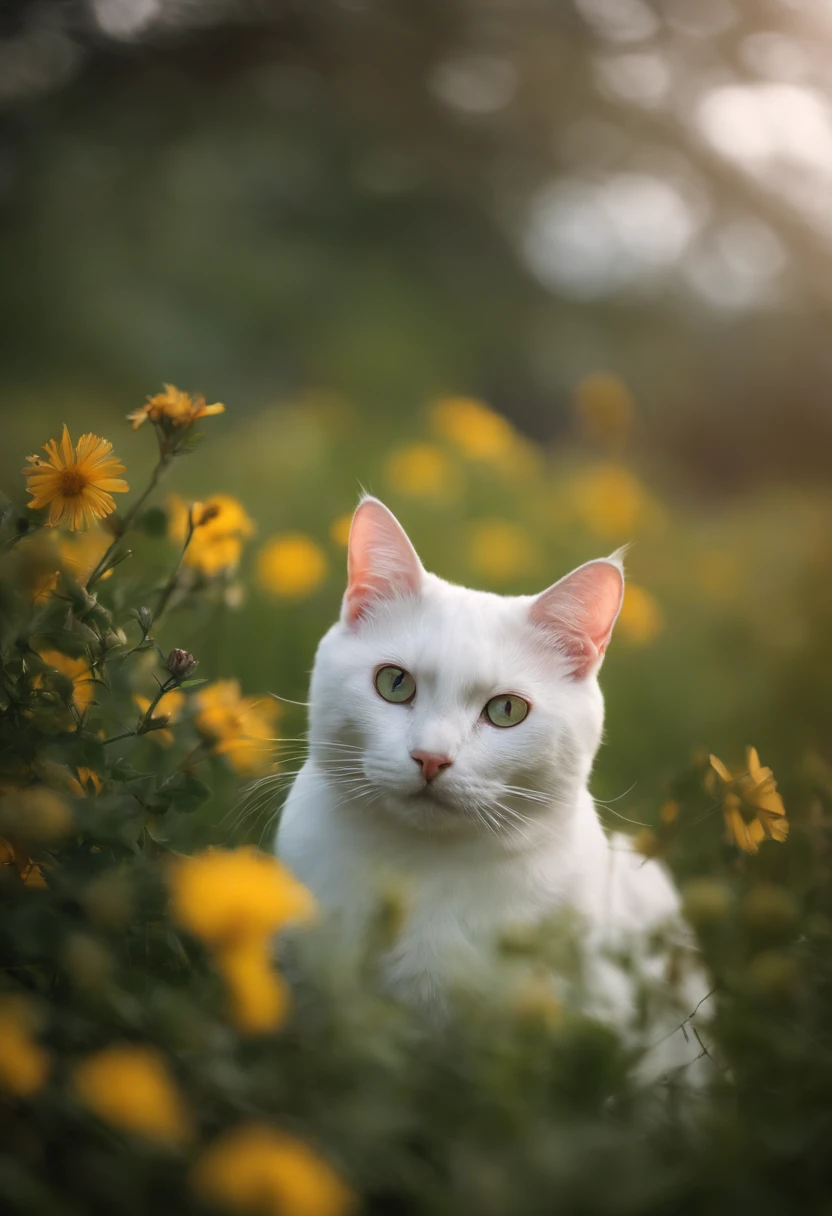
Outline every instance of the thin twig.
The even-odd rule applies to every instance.
[[[132,525],[138,513],[155,489],[172,462],[174,455],[173,451],[162,448],[156,465],[151,475],[148,485],[136,501],[128,510],[121,521],[118,534],[111,543],[90,574],[85,585],[88,590],[97,582],[109,566],[113,555],[127,532]]]
[[[177,586],[180,572],[184,558],[192,539],[197,526],[194,516],[193,504],[188,511],[188,531],[176,565],[162,591],[153,617],[154,623],[157,623],[166,609],[171,597]]]
[[[178,685],[178,681],[172,678],[159,684],[157,692],[147,709],[141,716],[137,725],[136,729],[124,732],[103,740],[104,745],[132,737],[137,737],[165,727],[166,721],[153,723],[153,714],[159,703],[166,694]]]

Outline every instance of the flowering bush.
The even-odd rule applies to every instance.
[[[706,950],[718,1003],[711,1088],[680,1104],[672,1086],[642,1086],[618,1037],[561,1007],[535,978],[510,1002],[460,1004],[446,1032],[429,1032],[377,992],[374,963],[406,913],[392,894],[355,969],[336,958],[308,893],[277,861],[249,845],[231,849],[227,813],[209,850],[181,851],[204,808],[239,806],[239,781],[257,777],[253,807],[282,785],[279,702],[216,670],[194,641],[202,614],[239,601],[240,566],[255,526],[242,503],[225,494],[166,499],[166,512],[150,498],[174,461],[197,445],[196,424],[224,410],[169,385],[130,415],[140,443],[152,428],[159,448],[148,486],[117,516],[113,494],[129,491],[109,442],[94,435],[50,441],[24,470],[30,505],[5,509],[0,536],[0,1151],[0,1204],[8,1212],[257,1212],[285,1216],[336,1216],[351,1211],[434,1213],[655,1212],[719,1209],[826,1210],[832,1054],[832,775],[817,755],[796,755],[784,778],[785,798],[753,747],[734,769],[706,752],[680,762],[635,840],[646,856],[662,855],[681,874],[686,911]],[[384,468],[401,494],[451,508],[467,479],[488,491],[464,530],[471,572],[499,586],[545,572],[546,528],[528,522],[545,501],[548,527],[565,502],[542,472],[542,455],[493,410],[465,397],[433,404],[425,440],[393,451]],[[592,530],[618,544],[637,518],[654,527],[662,509],[633,473],[606,457],[570,480],[573,508]],[[328,541],[286,530],[264,541],[255,566],[265,594],[290,603],[315,594],[327,575],[326,543],[343,547],[348,520],[337,515]],[[634,403],[611,378],[598,377],[577,395],[580,426],[618,455],[634,422]],[[620,624],[627,644],[649,646],[663,629],[664,613],[651,593],[635,584]],[[567,966],[560,932],[505,944],[506,955]],[[527,520],[494,509],[505,487],[517,487]],[[167,569],[153,555],[164,544],[175,546]],[[178,646],[159,645],[175,624]]]

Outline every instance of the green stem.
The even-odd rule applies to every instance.
[[[154,730],[163,728],[164,723],[152,724],[152,718],[153,714],[159,703],[166,693],[177,687],[177,681],[171,678],[160,685],[158,691],[145,712],[141,716],[135,730],[126,731],[103,740],[104,745],[129,738],[141,736]]]
[[[31,533],[17,533],[5,541],[0,546],[0,552],[5,552],[10,550],[22,540],[26,536]]]
[[[174,452],[162,449],[159,459],[153,471],[148,485],[136,501],[127,511],[121,521],[118,534],[102,556],[88,578],[86,585],[88,590],[95,584],[107,568],[114,553],[134,521],[138,513],[155,489],[173,460]]]
[[[169,691],[176,686],[176,681],[170,679],[159,685],[158,691],[140,720],[138,733],[142,733],[142,726],[150,723],[153,713],[164,695]]]
[[[153,617],[153,624],[157,624],[167,607],[171,597],[177,587],[179,575],[185,555],[190,544],[196,528],[193,513],[193,507],[191,507],[188,516],[188,529],[185,541],[176,565],[162,591]]]
[[[204,760],[210,758],[212,753],[205,742],[202,741],[195,745],[180,763],[178,767],[178,771],[183,772],[193,767]],[[199,756],[196,754],[205,748],[203,755]]]
[[[137,737],[138,731],[130,730],[110,737],[102,741],[104,745],[129,738]]]

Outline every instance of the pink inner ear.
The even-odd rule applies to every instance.
[[[531,619],[549,632],[558,646],[573,662],[573,673],[579,677],[587,675],[604,654],[623,600],[624,581],[621,569],[612,561],[598,560],[580,567],[545,591],[535,600],[530,609]]]
[[[391,512],[378,499],[366,498],[357,508],[350,531],[348,557],[348,584],[343,603],[342,620],[352,625],[363,616],[373,603],[398,596],[419,594],[424,569],[406,533]]]

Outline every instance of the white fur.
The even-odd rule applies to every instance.
[[[540,596],[506,597],[456,586],[423,571],[395,519],[373,500],[365,500],[358,512],[372,512],[350,555],[351,582],[342,616],[320,642],[311,681],[309,756],[286,801],[276,843],[279,854],[333,915],[346,950],[357,950],[382,893],[400,892],[404,914],[401,931],[384,960],[385,979],[393,994],[430,1012],[442,1009],[455,987],[497,986],[495,949],[500,938],[569,910],[579,917],[592,968],[587,1010],[626,1028],[633,1018],[636,991],[629,975],[605,956],[605,950],[634,949],[653,978],[661,982],[666,957],[648,959],[648,935],[666,924],[683,940],[677,893],[662,866],[635,855],[626,837],[607,838],[588,790],[589,773],[602,736],[603,701],[596,674],[621,598],[617,598],[607,631],[596,629],[597,654],[585,637],[586,595],[574,596],[595,573],[563,581]],[[390,704],[375,691],[373,675],[382,663],[404,667],[418,682],[413,704]],[[521,695],[533,708],[518,726],[497,729],[482,717],[485,704],[500,692]],[[445,754],[453,764],[426,786],[412,751]],[[706,992],[704,977],[693,968],[681,998],[689,1013]],[[575,676],[576,637],[593,660]],[[554,600],[551,630],[541,620],[541,608]],[[680,1055],[665,1052],[664,1065],[693,1054],[685,1043]],[[563,622],[564,604],[571,607],[572,621]]]

